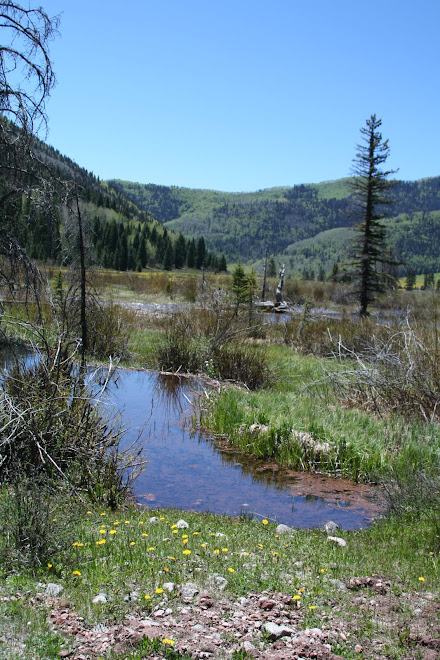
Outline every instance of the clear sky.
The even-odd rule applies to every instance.
[[[382,121],[382,134],[389,139],[391,154],[386,166],[398,170],[398,178],[409,180],[440,175],[440,38],[440,2],[436,0],[332,0],[46,0],[30,1],[30,5],[41,5],[49,15],[61,14],[60,35],[51,45],[51,55],[58,82],[48,103],[49,143],[102,179],[116,178],[140,182],[229,191],[252,191],[279,185],[290,185],[335,179],[349,175],[364,121],[374,112]]]

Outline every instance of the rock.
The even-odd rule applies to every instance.
[[[185,520],[181,519],[177,522],[176,527],[179,529],[185,529],[189,527],[188,523]]]
[[[198,589],[197,585],[196,585],[192,583],[188,583],[181,586],[181,590],[180,590],[182,598],[185,603],[191,603],[195,595],[199,593],[199,589]]]
[[[92,599],[92,603],[94,604],[105,603],[107,602],[107,595],[105,594],[106,593],[100,592]]]
[[[227,584],[227,580],[224,577],[217,574],[216,574],[209,576],[209,582],[215,587],[222,591],[224,590]]]
[[[175,588],[175,584],[172,582],[167,582],[163,584],[163,587],[164,591],[172,592]]]
[[[54,583],[48,583],[45,588],[45,592],[47,596],[51,596],[55,597],[59,595],[63,590],[64,589],[62,585]]]
[[[155,516],[154,516],[149,519],[149,523],[155,523],[159,522],[159,518]]]
[[[345,583],[338,579],[330,579],[328,580],[338,591],[343,592],[349,591],[348,590],[346,586]]]
[[[334,522],[333,521],[329,521],[324,525],[324,529],[328,535],[334,534],[338,529],[340,529],[338,525]]]
[[[345,540],[339,537],[329,536],[327,538],[328,541],[335,543],[339,546],[342,547],[346,547],[347,544]]]
[[[295,531],[294,530],[294,529],[285,524],[281,524],[277,526],[276,530],[275,530],[277,534],[281,534],[291,532]]]
[[[249,652],[255,649],[255,646],[251,642],[246,640],[246,641],[243,642],[242,647],[246,652]]]
[[[266,611],[272,610],[275,607],[276,603],[274,600],[266,599],[268,598],[264,598],[259,601],[260,608]]]
[[[203,632],[207,630],[206,629],[202,624],[195,624],[192,629],[195,631]]]
[[[267,622],[263,624],[262,629],[268,636],[270,640],[276,640],[284,636],[290,636],[294,633],[293,629],[283,626],[278,625],[272,622]]]

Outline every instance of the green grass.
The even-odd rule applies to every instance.
[[[375,480],[393,471],[404,473],[409,465],[416,465],[428,472],[437,465],[440,448],[440,427],[436,424],[428,424],[391,415],[381,417],[355,408],[342,405],[329,383],[323,369],[324,361],[310,356],[300,356],[284,346],[270,346],[268,353],[270,361],[277,374],[273,388],[252,393],[238,388],[225,388],[201,413],[201,425],[215,434],[227,437],[228,441],[243,450],[262,458],[269,458],[294,469],[318,470],[336,476],[342,475],[356,480]],[[316,445],[301,442],[297,432],[310,434]],[[334,362],[334,369],[341,368]]]
[[[338,533],[347,541],[347,547],[341,548],[327,542],[325,532],[318,530],[297,530],[294,534],[277,535],[273,523],[172,510],[148,511],[130,508],[113,513],[108,511],[85,512],[72,522],[78,536],[70,549],[60,553],[33,575],[28,571],[10,574],[3,566],[0,590],[0,637],[13,630],[17,642],[25,646],[21,656],[14,654],[12,638],[8,636],[9,654],[0,657],[44,659],[55,658],[61,649],[69,646],[69,640],[49,628],[46,619],[51,604],[34,598],[50,581],[63,586],[62,597],[70,602],[69,608],[84,618],[88,625],[122,622],[127,615],[147,616],[156,608],[166,606],[177,612],[182,603],[179,597],[179,586],[194,581],[201,589],[213,593],[210,578],[213,574],[223,576],[227,582],[224,594],[232,599],[265,590],[282,592],[296,598],[302,617],[302,627],[323,627],[331,612],[340,611],[349,619],[359,615],[356,599],[358,592],[336,591],[333,580],[349,581],[350,577],[380,575],[390,583],[389,590],[394,597],[404,592],[438,592],[440,581],[438,566],[438,542],[428,520],[421,517],[416,527],[409,518],[380,520],[368,531]],[[346,645],[343,657],[353,657],[354,644],[375,635],[366,624],[355,631],[356,639]],[[387,630],[390,647],[397,648],[400,642],[396,629]],[[94,605],[91,600],[100,592],[105,592],[108,602]],[[144,658],[134,650],[132,655],[112,655],[111,658]],[[188,524],[188,529],[177,529],[176,522],[183,517]],[[170,593],[163,588],[166,582],[173,582],[176,588]],[[129,592],[136,598],[129,601],[123,599]],[[158,522],[148,522],[153,515],[157,516]]]

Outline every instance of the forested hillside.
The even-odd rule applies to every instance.
[[[116,181],[108,182],[111,188],[123,193],[141,208],[151,213],[169,229],[191,236],[204,236],[210,249],[227,255],[228,259],[254,263],[262,259],[266,250],[279,261],[285,261],[292,273],[302,274],[306,271],[329,273],[335,263],[343,263],[346,257],[346,246],[353,223],[349,179],[342,179],[337,181],[268,189],[252,193],[228,193]],[[390,247],[401,264],[400,270],[403,274],[410,268],[420,272],[440,271],[440,176],[413,182],[399,181],[393,188],[392,194],[395,200],[387,209],[389,217],[387,223]]]
[[[89,263],[119,270],[141,270],[146,267],[162,267],[169,270],[186,266],[199,268],[203,266],[217,270],[226,268],[226,261],[207,249],[202,235],[198,234],[197,239],[189,238],[167,229],[153,217],[152,213],[141,209],[124,194],[81,167],[55,149],[33,137],[32,151],[33,162],[37,164],[42,187],[46,178],[52,187],[51,201],[42,207],[36,202],[36,194],[23,194],[5,199],[3,212],[5,224],[15,225],[20,243],[32,259],[67,265],[76,259],[76,247],[70,229],[73,214],[72,201],[77,193],[87,242],[87,257]],[[6,128],[13,127],[2,119]]]

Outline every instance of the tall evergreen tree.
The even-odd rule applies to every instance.
[[[194,268],[195,266],[196,248],[195,244],[195,240],[193,237],[189,243],[187,255],[187,264],[188,268]]]
[[[177,269],[184,267],[186,261],[187,245],[185,237],[180,233],[175,243],[174,250],[174,264]]]
[[[361,129],[363,143],[357,146],[358,151],[353,162],[352,173],[354,177],[352,185],[354,194],[354,216],[356,220],[355,229],[357,235],[352,244],[351,254],[354,277],[357,282],[357,291],[360,307],[360,316],[367,316],[369,306],[379,292],[383,291],[393,280],[392,276],[383,269],[381,273],[377,264],[390,264],[390,256],[386,249],[386,232],[382,221],[386,216],[384,207],[391,202],[387,193],[393,182],[388,180],[389,175],[394,174],[392,170],[384,171],[381,167],[389,155],[388,140],[384,140],[379,130],[382,122],[373,114],[366,122],[366,126]]]
[[[206,252],[206,247],[204,239],[202,235],[198,240],[197,244],[196,253],[195,266],[197,269],[201,269],[205,262]]]

